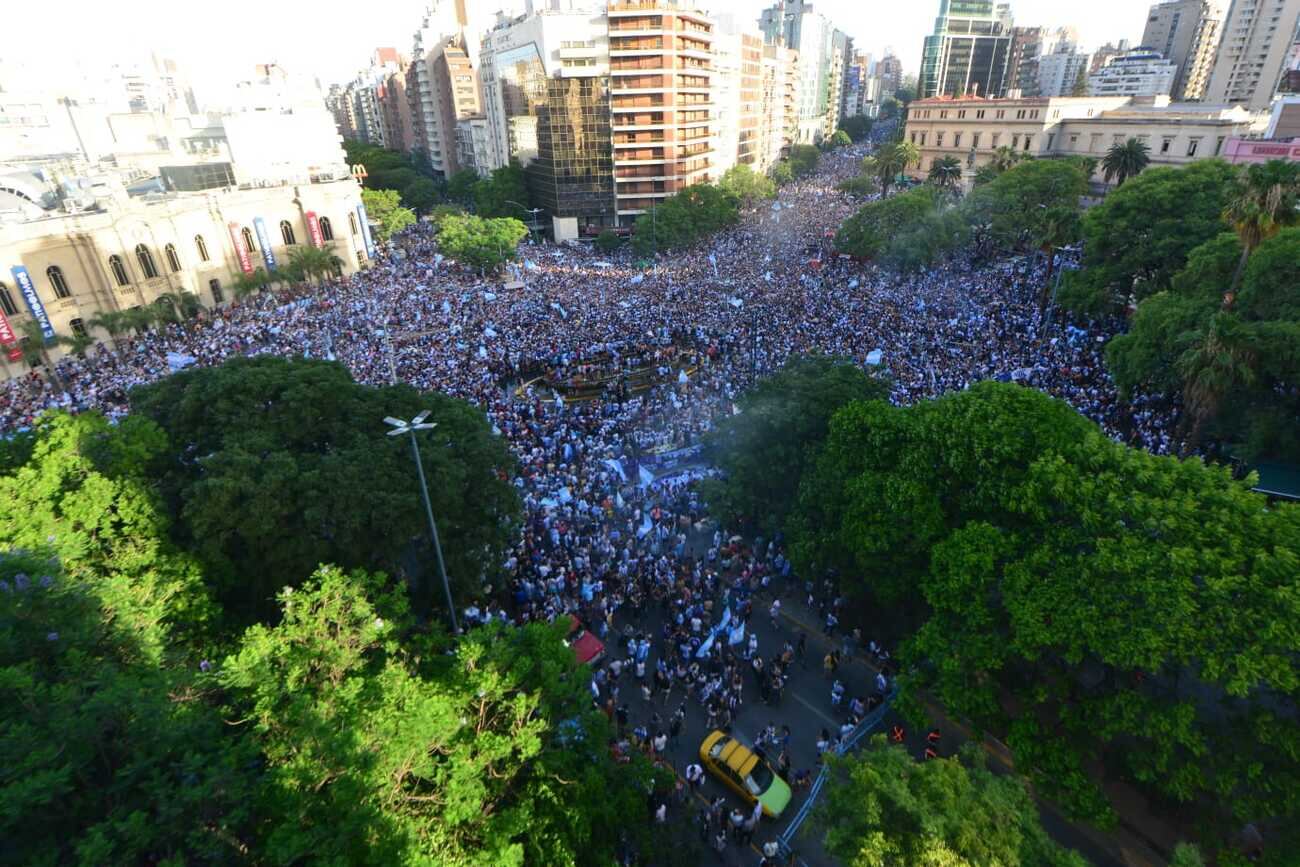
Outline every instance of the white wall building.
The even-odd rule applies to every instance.
[[[1287,58],[1300,26],[1300,0],[1233,0],[1224,23],[1215,63],[1204,96],[1207,102],[1243,104],[1255,110],[1267,109],[1277,91]]]
[[[1088,96],[1150,96],[1169,95],[1172,91],[1177,73],[1177,66],[1163,57],[1159,52],[1143,48],[1138,48],[1115,57],[1088,78]]]
[[[1092,55],[1069,49],[1040,56],[1037,63],[1038,83],[1038,96],[1051,97],[1083,95],[1074,93],[1082,76],[1084,90],[1087,86],[1086,79]]]

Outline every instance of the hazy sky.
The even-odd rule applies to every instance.
[[[276,61],[292,71],[319,76],[323,84],[345,80],[363,66],[374,46],[391,45],[406,53],[427,0],[231,0],[201,5],[187,0],[4,0],[5,62],[57,82],[77,60],[87,64],[109,63],[153,50],[177,60],[188,70],[201,97],[218,83],[248,76],[252,63]],[[923,36],[931,30],[940,0],[814,0],[814,4],[854,38],[860,49],[879,54],[892,45],[911,74],[918,66]],[[1061,0],[1011,0],[1017,24],[1076,25],[1086,49],[1124,37],[1138,41],[1146,15],[1148,0],[1093,0],[1081,5]],[[753,17],[772,0],[698,0],[703,9]],[[522,7],[523,0],[468,0],[476,5]]]

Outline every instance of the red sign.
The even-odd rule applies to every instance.
[[[18,345],[16,335],[3,311],[0,311],[0,347],[4,348],[9,361],[19,361],[22,357],[22,348]]]
[[[239,262],[241,270],[246,274],[251,274],[253,270],[249,252],[244,242],[239,224],[234,222],[229,222],[228,225],[229,230]]]
[[[315,212],[311,211],[306,211],[305,216],[306,222],[311,242],[313,246],[318,248],[323,246],[323,240],[321,232],[319,220]]]

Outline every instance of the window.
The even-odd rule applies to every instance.
[[[115,280],[118,286],[125,286],[129,285],[130,281],[122,259],[117,254],[109,257],[108,264]]]
[[[214,304],[219,304],[223,302],[224,298],[220,282],[216,277],[209,280],[209,288],[212,295]]]
[[[916,144],[917,140],[917,134],[914,130],[910,135],[911,143]]]
[[[1014,149],[1019,147],[1020,139],[1019,133],[1012,136],[1011,147]]]
[[[945,134],[942,130],[936,133],[936,147],[943,147]]]
[[[953,146],[956,148],[961,147],[962,133],[959,132],[954,134],[954,139]]]
[[[349,212],[348,216],[349,220],[349,226],[351,234],[354,236],[358,233],[358,228],[355,213]]]
[[[921,136],[920,144],[923,148],[926,144],[927,136],[927,132],[921,132]]]
[[[70,319],[69,326],[74,335],[81,337],[85,337],[89,336],[83,319],[79,318]]]
[[[63,299],[71,297],[71,293],[61,270],[58,266],[52,266],[47,269],[46,273],[56,298]]]
[[[957,116],[958,119],[964,119],[966,116],[966,110],[959,110]]]
[[[1160,150],[1161,155],[1168,154],[1171,149],[1173,141],[1173,137],[1163,137]]]
[[[241,232],[246,251],[250,253],[258,251],[252,231],[248,228],[244,227]]]
[[[180,272],[182,269],[178,254],[174,245],[169,243],[165,247],[165,257],[172,272],[175,273]]]
[[[318,220],[319,229],[322,240],[326,241],[330,241],[334,240],[331,222],[328,217],[320,217]]]
[[[206,243],[201,235],[196,235],[194,240],[196,248],[200,261],[205,262],[211,261]]]
[[[985,115],[985,110],[977,110],[976,115],[976,119],[984,119]]]
[[[1223,145],[1225,141],[1225,137],[1221,136],[1217,138],[1215,150],[1214,155],[1216,156],[1220,155]]]
[[[145,279],[151,279],[159,277],[159,273],[151,253],[144,244],[139,244],[134,251],[136,255]]]
[[[1005,118],[1005,110],[1000,109],[996,111],[996,115],[995,119],[999,119],[1000,120]]]
[[[1036,119],[1039,115],[1039,110],[1031,110],[1029,116],[1032,119]]]
[[[1200,138],[1191,138],[1189,141],[1186,154],[1189,157],[1195,157],[1198,151],[1200,143]]]
[[[1032,136],[1026,135],[1024,142],[1024,151],[1028,152],[1031,148]]]
[[[290,223],[286,220],[280,221],[280,229],[285,246],[291,246],[296,244],[296,240],[294,231]]]
[[[1051,133],[1049,136],[1047,146],[1047,150],[1051,151],[1054,145],[1055,133]]]
[[[946,110],[941,110],[940,113],[940,119],[946,119],[948,116],[948,111]]]
[[[4,314],[8,316],[16,316],[18,311],[8,286],[0,281],[0,310],[3,310]]]
[[[1001,133],[993,133],[991,139],[990,147],[995,149],[999,146],[1001,137]]]
[[[972,148],[977,150],[979,148],[981,139],[981,133],[977,132],[973,133],[972,140]]]

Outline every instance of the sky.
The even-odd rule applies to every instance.
[[[428,0],[225,0],[215,5],[173,0],[117,0],[108,3],[83,0],[4,1],[5,62],[11,67],[58,85],[78,63],[95,66],[147,56],[150,49],[176,60],[190,77],[202,101],[235,80],[250,77],[252,64],[276,62],[292,72],[318,77],[323,85],[345,81],[366,65],[371,51],[378,46],[392,46],[409,53],[413,34]],[[814,0],[814,6],[854,38],[857,49],[879,55],[892,46],[912,75],[918,68],[923,37],[932,29],[940,0]],[[1082,5],[1060,0],[1010,0],[1017,25],[1076,26],[1085,50],[1126,37],[1136,43],[1140,38],[1148,6],[1147,0],[1092,0]],[[727,12],[753,18],[772,0],[699,0],[699,6],[715,13]],[[468,0],[477,5],[522,8],[523,0]]]

